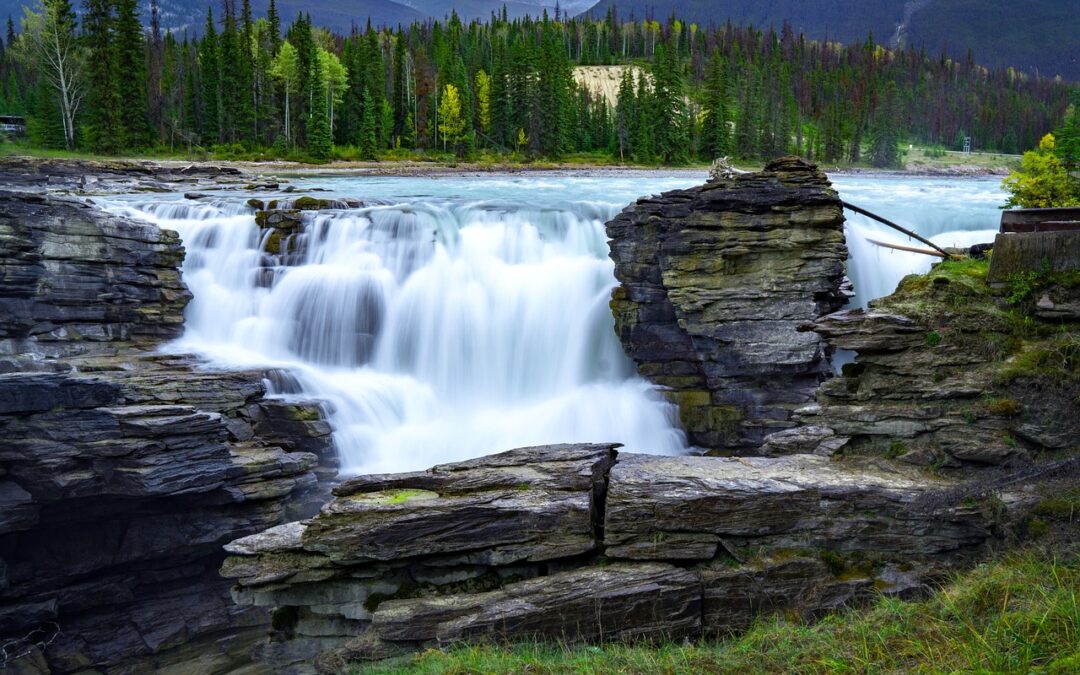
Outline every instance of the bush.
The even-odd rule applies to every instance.
[[[1055,140],[1053,134],[1047,134],[1040,142],[1038,150],[1024,153],[1020,170],[1011,172],[1009,176],[1003,180],[1002,187],[1011,195],[1004,207],[1037,208],[1062,207],[1080,205],[1080,194],[1066,169],[1054,154]]]

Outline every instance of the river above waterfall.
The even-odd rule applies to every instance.
[[[168,348],[201,354],[215,367],[276,367],[293,376],[268,383],[276,396],[320,399],[325,403],[345,474],[412,470],[522,446],[566,442],[622,442],[628,450],[674,455],[688,450],[673,407],[635,373],[615,335],[608,300],[615,283],[603,224],[637,197],[701,183],[705,172],[607,172],[593,174],[539,173],[414,177],[302,175],[291,181],[299,193],[312,189],[319,198],[349,197],[363,200],[365,207],[312,213],[295,253],[275,262],[262,252],[267,243],[246,200],[296,197],[271,191],[211,193],[195,201],[178,194],[128,195],[100,199],[107,208],[179,231],[188,251],[182,273],[194,297],[186,312],[185,336]],[[955,179],[852,175],[833,178],[841,197],[951,247],[993,240],[1003,199],[998,179]],[[861,216],[848,214],[849,271],[860,304],[890,292],[904,274],[927,270],[932,258],[878,247],[866,239],[908,244],[907,239]]]

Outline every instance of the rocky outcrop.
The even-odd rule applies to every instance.
[[[6,189],[37,194],[52,193],[89,194],[144,192],[179,192],[203,189],[228,189],[230,184],[241,186],[248,181],[242,171],[234,167],[190,163],[113,160],[52,159],[14,156],[0,158],[0,182]]]
[[[183,309],[191,296],[180,280],[179,266],[184,254],[177,234],[151,225],[105,215],[81,201],[0,191],[0,352],[11,354],[30,352],[57,355],[100,348],[101,343],[159,341],[178,336],[182,330]]]
[[[843,288],[845,251],[841,202],[823,173],[797,158],[783,158],[770,163],[763,172],[734,175],[697,187],[639,200],[606,225],[619,285],[611,302],[620,339],[643,377],[664,388],[666,396],[679,405],[681,421],[692,444],[720,451],[756,449],[767,434],[794,426],[791,411],[810,400],[816,387],[830,372],[827,344],[813,332],[798,332],[799,325],[839,309],[847,301]]]
[[[227,541],[315,513],[328,496],[326,485],[337,464],[328,426],[316,404],[265,400],[264,372],[234,373],[200,370],[191,358],[147,351],[162,340],[179,335],[188,294],[176,270],[185,253],[175,233],[105,214],[77,200],[2,192],[0,199],[0,430],[0,588],[0,666],[20,673],[73,672],[227,672],[250,661],[251,646],[265,632],[269,614],[259,608],[236,608],[218,571]]]
[[[991,536],[991,512],[977,503],[933,509],[920,506],[923,498],[948,486],[908,473],[810,456],[775,458],[658,457],[617,453],[612,445],[565,445],[522,449],[416,473],[360,477],[342,484],[316,517],[231,542],[222,574],[238,580],[233,594],[239,606],[275,606],[274,634],[260,653],[278,672],[337,671],[345,661],[380,658],[461,641],[534,637],[559,640],[666,639],[720,634],[743,627],[762,612],[786,611],[811,614],[867,597],[875,586],[889,592],[902,562],[913,580],[939,565],[974,555]]]
[[[997,287],[987,282],[988,262],[969,260],[940,263],[928,275],[906,277],[891,296],[872,302],[869,309],[840,312],[807,324],[803,329],[816,331],[836,347],[857,351],[855,362],[844,366],[840,376],[822,385],[814,403],[797,410],[796,418],[807,425],[789,433],[802,436],[818,434],[828,446],[823,454],[870,455],[940,470],[1033,466],[1080,449],[1080,439],[1075,418],[1076,397],[1080,394],[1080,363],[1075,357],[1080,325],[1068,312],[1049,313],[1048,308],[1080,306],[1080,287],[1075,273],[1035,272],[1017,277],[1014,285]],[[765,448],[777,450],[789,443],[782,433],[769,437]]]

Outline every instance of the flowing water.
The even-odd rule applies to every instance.
[[[104,200],[106,207],[179,231],[189,252],[182,272],[195,297],[186,311],[186,335],[171,348],[203,354],[216,367],[264,366],[288,369],[296,382],[270,384],[272,395],[324,400],[345,473],[411,470],[526,445],[562,442],[615,441],[631,450],[673,454],[687,451],[674,408],[636,375],[614,334],[608,300],[615,283],[603,224],[638,196],[701,183],[703,173],[637,173],[565,176],[544,174],[414,178],[309,176],[296,179],[297,187],[327,190],[318,197],[347,196],[365,200],[365,207],[312,213],[297,254],[284,265],[269,265],[246,194],[222,192],[195,202],[176,195],[135,195]],[[1002,198],[996,180],[911,179],[888,177],[838,177],[835,182],[843,197],[951,246],[991,240]],[[850,272],[862,302],[889,293],[903,274],[928,268],[929,258],[878,248],[864,238],[904,242],[870,221],[849,214]]]

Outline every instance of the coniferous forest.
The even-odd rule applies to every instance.
[[[162,32],[155,2],[146,29],[136,0],[84,0],[78,16],[70,0],[39,0],[38,10],[8,21],[0,63],[0,112],[26,115],[31,145],[104,154],[197,151],[228,157],[254,153],[267,157],[376,159],[438,152],[468,158],[483,152],[554,160],[576,153],[607,155],[625,162],[677,164],[727,155],[750,161],[791,152],[819,161],[898,166],[902,144],[915,143],[959,149],[969,136],[975,149],[1015,153],[1032,146],[1064,118],[1070,94],[1067,82],[978,66],[976,54],[959,61],[913,49],[889,52],[872,38],[848,46],[807,40],[784,25],[777,30],[728,25],[704,27],[679,21],[622,21],[612,9],[603,19],[554,16],[509,21],[505,15],[466,25],[456,17],[394,28],[356,27],[348,36],[331,33],[302,16],[281,17],[272,1],[266,17],[253,16],[248,0],[224,0],[195,35]],[[577,84],[575,65],[624,65],[616,103]]]

